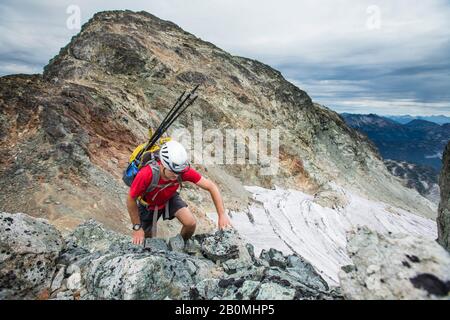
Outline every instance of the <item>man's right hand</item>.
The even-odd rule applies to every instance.
[[[142,228],[136,231],[133,231],[133,236],[132,243],[138,245],[142,245],[144,243],[145,237],[145,233],[143,229]]]

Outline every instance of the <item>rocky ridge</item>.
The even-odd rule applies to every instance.
[[[255,256],[253,245],[244,242],[235,230],[219,231],[212,234],[198,234],[185,243],[180,234],[166,241],[159,238],[147,239],[143,247],[131,244],[131,238],[107,229],[101,224],[93,220],[86,221],[65,237],[45,220],[33,218],[23,213],[10,214],[2,212],[0,216],[0,299],[112,300],[135,299],[141,300],[180,299],[203,300],[253,300],[380,299],[448,299],[450,287],[450,254],[433,241],[404,234],[383,235],[366,228],[358,228],[348,234],[348,252],[353,264],[342,267],[340,274],[340,287],[330,287],[309,262],[299,255],[284,255],[276,249],[263,250],[259,256]]]
[[[202,83],[197,102],[178,120],[173,129],[186,129],[191,132],[194,121],[201,121],[204,129],[280,129],[280,169],[275,176],[260,175],[260,165],[243,164],[208,165],[200,163],[193,165],[203,174],[218,183],[229,209],[239,210],[252,201],[244,185],[290,187],[320,196],[331,181],[356,191],[367,198],[375,199],[426,217],[435,218],[434,206],[415,192],[403,187],[386,169],[379,155],[367,138],[347,126],[338,114],[312,101],[308,94],[285,80],[280,72],[258,61],[231,55],[210,43],[202,40],[183,30],[173,23],[162,20],[146,12],[109,11],[97,13],[45,68],[43,75],[13,75],[0,78],[0,202],[2,210],[8,212],[28,212],[31,216],[48,218],[60,231],[69,232],[90,216],[119,232],[128,232],[129,219],[126,212],[125,198],[127,191],[120,178],[132,148],[145,140],[148,126],[156,126],[182,91],[191,88],[193,84]],[[204,213],[214,209],[207,193],[186,187],[184,195],[199,222],[199,232],[211,231],[213,226]],[[177,222],[171,222],[160,229],[164,238],[178,232]]]
[[[90,220],[80,225],[63,239],[60,233],[43,219],[36,219],[21,213],[14,214],[0,213],[1,240],[0,279],[0,299],[60,299],[64,300],[121,299],[303,299],[342,299],[338,288],[330,288],[309,263],[302,258],[294,255],[286,256],[274,249],[262,252],[259,258],[255,256],[251,245],[243,243],[236,231],[219,231],[213,234],[198,234],[186,243],[179,235],[166,241],[159,238],[147,239],[144,247],[131,244],[131,238],[107,229],[96,221]]]

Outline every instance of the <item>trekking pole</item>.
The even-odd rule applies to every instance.
[[[196,90],[198,89],[199,85],[196,85],[196,86],[187,96],[183,101],[180,107],[177,111],[181,109],[181,111],[177,114],[174,114],[166,123],[162,130],[164,132],[168,129],[179,116],[197,99],[197,95],[195,93]],[[181,108],[186,102],[187,101],[188,101],[186,106],[182,109]]]
[[[175,104],[169,112],[168,114],[162,122],[160,126],[160,127],[164,127],[166,123],[170,121],[174,116],[175,114],[184,104],[195,92],[198,89],[199,85],[199,84],[194,87],[194,88],[185,98],[175,110],[175,108],[177,105],[182,99],[186,92],[185,90],[181,96],[180,96]]]
[[[166,116],[165,121],[162,122],[155,133],[150,140],[148,146],[146,146],[145,151],[151,148],[165,132],[172,123],[191,105],[196,100],[197,96],[194,92],[198,89],[199,85],[196,85],[192,91],[183,99],[182,98],[183,94],[179,99],[171,111],[174,110],[173,112],[169,112],[168,116]],[[174,109],[178,102],[181,98],[182,100],[178,106]],[[189,100],[186,106],[183,105]],[[182,110],[179,112],[177,111]]]
[[[196,85],[192,91],[184,98],[177,109],[168,118],[163,125],[160,135],[162,135],[178,116],[185,111],[187,107],[186,107],[180,111],[177,115],[177,113],[183,106],[186,102],[194,97],[196,89],[197,90],[199,86],[200,85]],[[188,106],[192,104],[193,103],[189,101]]]
[[[178,98],[173,106],[165,117],[160,124],[160,125],[152,136],[152,137],[158,133],[171,115],[171,114],[176,112],[177,110],[177,106],[182,99],[186,91],[184,91]]]
[[[146,151],[152,148],[157,139],[153,138],[160,135],[161,130],[164,126],[170,116],[171,118],[171,114],[176,112],[179,108],[178,104],[179,104],[186,92],[187,91],[183,91],[183,92],[178,98],[175,103],[164,118],[157,129],[155,130],[149,140],[144,147],[144,149],[143,147],[137,155],[135,159],[139,159],[142,154]]]
[[[181,111],[171,120],[163,130],[165,132],[173,123],[188,107],[193,104],[193,103],[197,98],[199,96],[195,95]]]
[[[186,92],[185,90],[178,98],[173,106],[162,121],[161,122],[159,126],[154,132],[150,138],[148,143],[145,149],[146,149],[150,142],[153,141],[153,138],[158,135],[165,124],[171,116],[171,114],[176,112],[177,111],[179,107],[178,105],[181,100]]]

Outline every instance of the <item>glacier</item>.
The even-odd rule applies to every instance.
[[[308,260],[330,285],[338,285],[339,281],[338,276],[341,266],[351,264],[351,260],[348,256],[346,250],[346,233],[359,226],[365,226],[382,233],[405,233],[434,240],[437,236],[436,222],[388,204],[367,199],[354,192],[335,186],[346,198],[346,205],[339,207],[325,207],[315,202],[314,196],[292,189],[284,189],[277,187],[273,190],[255,186],[244,187],[252,194],[253,200],[246,210],[238,212],[228,211],[233,225],[245,240],[253,245],[257,255],[264,249],[275,248],[286,254],[297,254]],[[217,214],[207,214],[211,219],[216,220]]]

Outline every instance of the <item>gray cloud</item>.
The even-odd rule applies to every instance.
[[[412,3],[408,0],[324,0],[318,1],[308,0],[260,1],[216,0],[141,0],[128,3],[122,0],[96,1],[79,0],[75,3],[80,6],[82,22],[86,22],[97,11],[117,9],[144,10],[176,23],[189,32],[234,54],[259,60],[280,70],[285,77],[309,93],[314,100],[338,111],[365,113],[369,112],[399,114],[450,114],[450,21],[450,4],[445,0],[432,0]],[[39,2],[3,0],[0,6],[0,75],[21,72],[27,73],[42,72],[43,67],[78,30],[70,30],[66,27],[67,7],[74,3],[66,0],[58,1],[43,0]],[[380,14],[380,29],[367,28],[373,13],[367,10],[372,5],[376,5]]]

